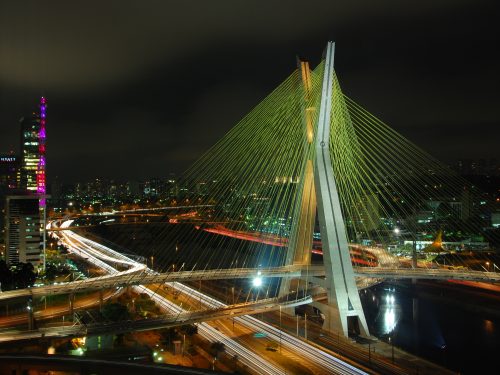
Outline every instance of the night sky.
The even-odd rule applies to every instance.
[[[460,158],[500,158],[499,15],[497,1],[470,0],[394,1],[277,1],[171,1],[162,0],[12,1],[0,0],[0,153],[19,149],[19,117],[33,111],[41,94],[48,97],[47,145],[49,182],[56,176],[67,182],[103,177],[130,180],[181,172],[228,131],[233,125],[294,70],[297,55],[308,58],[316,66],[328,39],[336,41],[336,70],[345,93],[414,142],[443,161],[450,162]]]

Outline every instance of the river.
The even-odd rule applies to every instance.
[[[428,359],[463,374],[498,373],[497,357],[500,346],[500,294],[496,292],[486,292],[481,289],[444,282],[418,281],[415,286],[409,281],[403,282],[384,282],[361,293],[362,302],[371,333],[385,341],[390,337],[394,345],[406,351]]]
[[[420,280],[414,285],[411,281],[385,282],[360,293],[368,324],[372,334],[386,341],[390,337],[394,345],[406,351],[433,361],[463,374],[498,373],[496,356],[500,345],[500,292],[488,290],[442,281],[427,281]],[[156,270],[168,270],[173,260],[178,264],[185,262],[186,269],[203,264],[213,268],[234,266],[235,257],[241,259],[238,265],[257,264],[279,264],[283,258],[283,248],[275,248],[265,245],[256,249],[247,242],[233,239],[226,240],[225,248],[234,249],[230,253],[217,247],[218,237],[207,233],[200,235],[194,232],[184,237],[186,242],[170,239],[171,230],[166,230],[167,225],[154,226],[148,225],[128,225],[120,227],[106,227],[96,228],[91,232],[148,258],[154,254]],[[270,289],[278,290],[275,282]]]

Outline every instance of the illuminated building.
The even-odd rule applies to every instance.
[[[21,187],[29,192],[43,195],[46,193],[45,158],[46,122],[46,100],[43,96],[40,101],[38,113],[33,113],[31,118],[24,118],[20,119],[21,125]],[[41,201],[42,205],[44,205],[44,201]]]
[[[5,218],[3,213],[5,212],[5,195],[10,194],[14,194],[19,185],[20,171],[20,161],[18,156],[11,154],[1,154],[0,157],[0,229],[5,229],[4,228]],[[0,230],[0,242],[4,244],[4,231]]]
[[[28,194],[8,197],[6,204],[5,237],[7,253],[7,261],[11,263],[24,262],[30,262],[35,265],[41,263],[45,266],[44,259],[41,255],[40,247],[45,252],[46,187],[46,111],[47,105],[45,97],[40,97],[39,112],[35,112],[28,118],[20,118],[21,144],[19,194]],[[35,211],[34,204],[37,206]]]
[[[20,171],[20,163],[18,155],[8,154],[0,155],[0,192],[7,192],[15,190],[18,188],[18,183]]]
[[[6,255],[5,259],[8,265],[20,263],[31,263],[35,266],[42,262],[41,253],[41,244],[43,235],[41,229],[41,219],[39,205],[39,198],[35,196],[25,195],[18,196],[7,196],[5,209],[6,213],[5,233]]]
[[[46,127],[45,129],[46,121],[46,99],[43,97],[41,97],[40,102],[40,115],[39,113],[40,120],[39,141],[39,161],[37,167],[36,181],[37,183],[37,193],[40,195],[46,195],[46,159],[45,155],[46,149],[45,150],[46,136]],[[42,198],[40,201],[41,206],[45,208],[45,198]]]

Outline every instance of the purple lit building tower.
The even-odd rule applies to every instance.
[[[47,102],[45,97],[40,97],[37,110],[30,115],[20,119],[21,145],[20,182],[16,194],[7,196],[8,204],[6,211],[6,236],[9,246],[7,250],[9,262],[13,264],[20,262],[29,262],[37,266],[45,268],[46,212],[46,132]]]
[[[38,146],[39,152],[39,160],[37,168],[37,175],[36,179],[37,185],[37,194],[41,195],[40,204],[41,207],[45,208],[46,204],[45,193],[46,195],[46,143],[45,145],[46,137],[46,101],[45,97],[41,97],[40,102],[40,119],[39,142]]]
[[[46,262],[46,219],[46,109],[47,107],[46,98],[42,96],[40,100],[40,119],[39,142],[39,160],[37,168],[37,176],[36,180],[37,184],[37,189],[36,191],[40,198],[39,201],[39,208],[41,223],[40,230],[42,234],[42,249],[43,253],[41,254],[43,271],[45,270]]]

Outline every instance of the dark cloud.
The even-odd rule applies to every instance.
[[[499,94],[497,8],[495,1],[465,1],[449,0],[410,2],[392,1],[376,2],[369,0],[355,2],[321,1],[159,1],[18,1],[0,1],[0,151],[11,149],[18,139],[17,119],[34,108],[36,97],[43,93],[49,97],[48,149],[49,177],[57,174],[64,179],[85,179],[95,175],[137,178],[180,171],[214,143],[295,68],[295,54],[306,56],[317,64],[327,39],[337,40],[336,68],[345,92],[420,146],[447,160],[463,157],[500,157],[499,150],[491,140],[500,138],[498,106]]]

